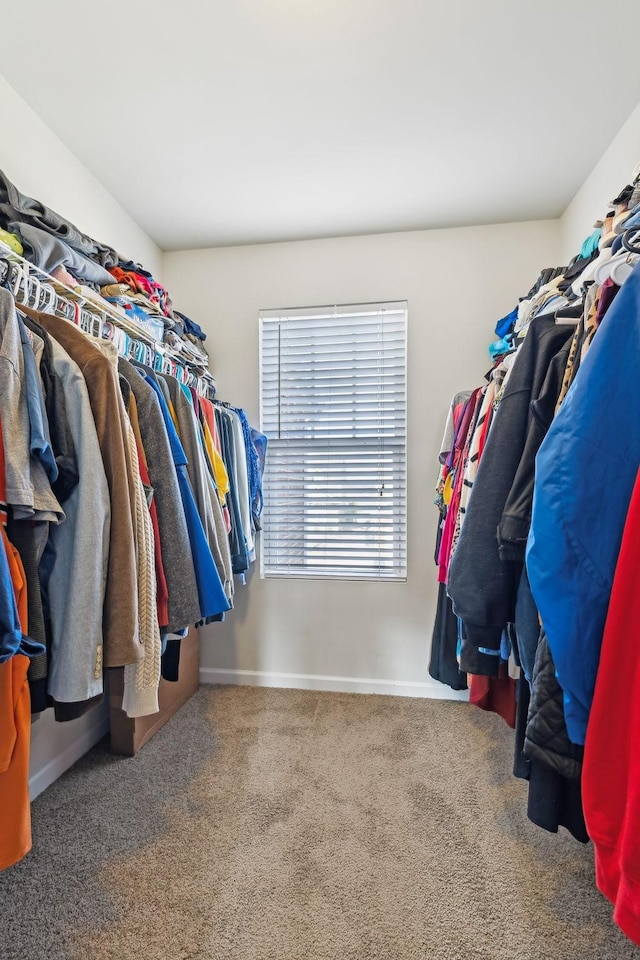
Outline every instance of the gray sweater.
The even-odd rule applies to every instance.
[[[165,425],[157,396],[135,367],[121,357],[118,362],[119,372],[129,383],[136,400],[140,430],[148,465],[149,474],[157,510],[163,564],[168,590],[169,630],[174,632],[200,620],[200,607],[191,549],[177,477]]]
[[[56,701],[71,703],[88,700],[103,692],[103,606],[108,567],[111,505],[109,491],[86,383],[79,368],[55,339],[50,338],[54,369],[62,384],[67,402],[68,421],[76,452],[79,480],[65,503],[66,521],[60,525],[51,527],[49,544],[43,560],[44,567],[49,570],[48,597],[52,637],[51,662],[49,672],[48,692]]]

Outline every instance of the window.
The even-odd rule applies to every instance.
[[[406,580],[406,302],[260,312],[262,429],[269,439],[264,489],[265,505],[261,560],[262,576]]]

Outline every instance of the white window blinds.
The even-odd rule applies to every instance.
[[[261,559],[263,576],[405,580],[406,574],[406,302],[277,311],[260,311],[262,428],[269,441],[264,488],[265,504]]]

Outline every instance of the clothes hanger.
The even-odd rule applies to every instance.
[[[81,306],[80,311],[80,324],[81,328],[86,334],[90,335],[92,327],[92,316],[90,312]]]
[[[636,242],[636,238],[640,237],[640,231],[637,227],[624,232],[622,236],[622,244],[627,251],[632,254],[640,254],[640,245]]]
[[[26,305],[31,306],[37,310],[41,294],[41,284],[38,278],[32,275],[28,280],[26,294]],[[33,299],[33,303],[31,303],[32,297]]]
[[[18,264],[13,274],[12,285],[12,290],[15,300],[19,299],[24,281],[24,274],[25,270],[22,264]]]
[[[10,286],[12,275],[12,264],[7,258],[0,258],[0,286]]]
[[[105,339],[103,332],[103,319],[101,315],[96,313],[92,312],[91,330],[92,336],[98,339]]]
[[[610,278],[619,288],[631,274],[636,264],[640,258],[639,254],[627,253],[624,257],[616,258],[611,262],[610,273]]]
[[[622,249],[597,267],[594,274],[594,281],[601,286],[609,278],[620,287],[632,271],[635,264],[640,256],[640,246],[636,242],[636,237],[640,237],[640,232],[636,227],[622,234]]]
[[[556,311],[554,317],[554,321],[556,325],[572,325],[577,326],[583,316],[584,298],[579,299],[581,300],[574,301],[570,304]]]
[[[51,293],[53,288],[46,282],[39,282],[37,290],[37,303],[36,310],[43,312],[47,312],[51,302]]]
[[[38,310],[43,312],[50,313],[54,311],[57,298],[57,295],[54,287],[49,284],[42,284],[42,298],[38,305]]]
[[[610,278],[612,265],[620,255],[619,253],[616,257],[611,257],[599,264],[594,273],[593,280],[599,287]],[[625,256],[629,254],[624,254]]]
[[[17,264],[12,279],[12,290],[15,300],[21,300],[21,294],[24,288],[26,282],[27,270],[26,260],[24,264]]]
[[[72,302],[71,302],[55,293],[55,299],[53,305],[53,314],[63,319],[73,321],[75,311]]]

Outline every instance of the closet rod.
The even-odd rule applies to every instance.
[[[78,292],[29,262],[0,240],[0,271],[4,262],[11,273],[10,277],[0,273],[0,283],[9,282],[16,298],[21,288],[24,292],[26,303],[36,309],[51,308],[58,310],[72,323],[77,317],[88,322],[88,331],[106,339],[105,330],[108,323],[124,331],[128,337],[145,345],[163,362],[166,358],[185,372],[184,382],[188,383],[191,376],[204,393],[215,399],[216,381],[208,370],[202,372],[202,366],[183,357],[164,344],[155,339],[143,326],[133,319],[125,316],[105,302],[99,302]],[[30,304],[33,285],[34,302]]]

